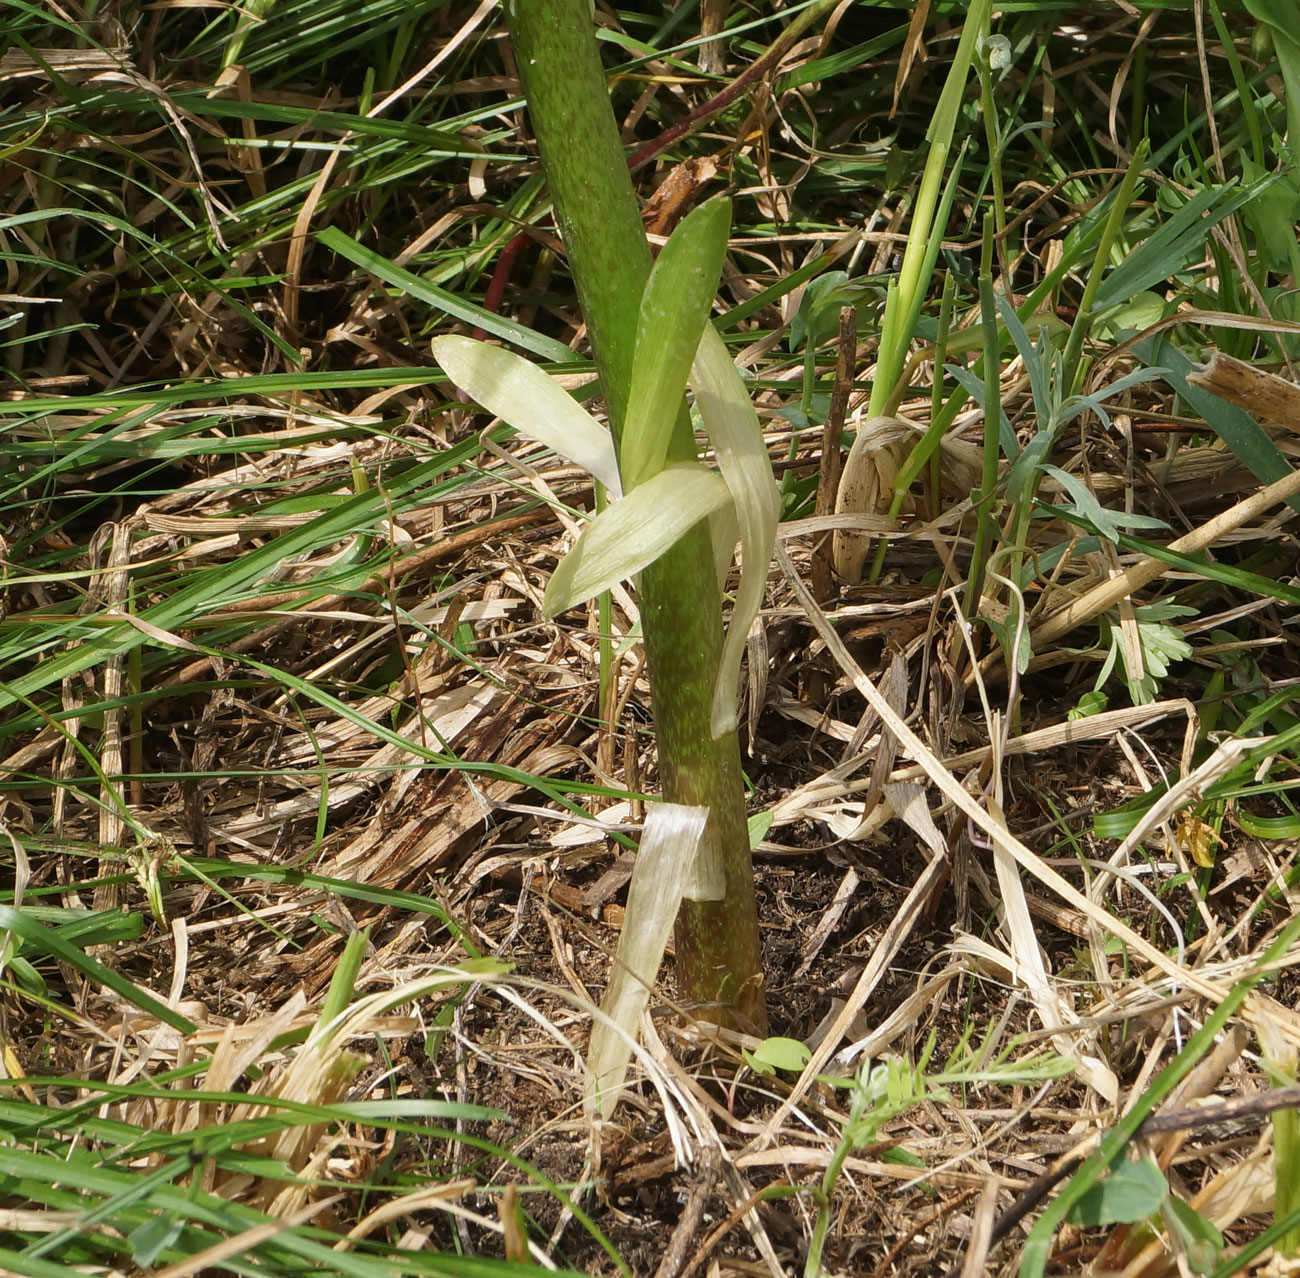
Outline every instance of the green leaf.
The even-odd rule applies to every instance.
[[[163,1252],[175,1244],[186,1226],[185,1219],[172,1211],[151,1216],[129,1233],[127,1240],[135,1263],[143,1268],[151,1268],[156,1264]]]
[[[698,411],[716,454],[721,474],[733,501],[740,532],[742,556],[741,579],[726,636],[712,710],[712,732],[715,739],[734,729],[736,722],[736,693],[740,666],[748,632],[761,605],[776,534],[781,503],[762,432],[746,386],[718,333],[706,324],[691,373]]]
[[[1111,342],[1122,333],[1140,333],[1161,321],[1170,305],[1160,294],[1145,289],[1096,320],[1096,336]]]
[[[1042,472],[1054,477],[1073,498],[1073,511],[1089,523],[1102,535],[1113,542],[1118,541],[1119,529],[1110,514],[1100,503],[1093,492],[1075,476],[1054,465],[1042,465]]]
[[[816,345],[834,333],[835,329],[828,326],[827,317],[833,313],[838,317],[838,308],[833,304],[841,287],[848,281],[847,271],[829,271],[810,282],[805,289],[796,313],[790,322],[787,338],[788,348],[793,355],[806,340],[811,345]]]
[[[620,444],[620,470],[629,491],[663,469],[692,363],[714,299],[725,257],[731,214],[730,200],[715,198],[696,208],[676,228],[656,259],[641,300],[625,424]]]
[[[586,600],[624,579],[628,579],[656,560],[690,528],[732,499],[725,483],[719,476],[694,462],[670,466],[609,507],[591,522],[555,571],[544,595],[544,613],[548,618]]]
[[[891,1164],[915,1168],[923,1168],[927,1165],[921,1157],[901,1146],[896,1146],[882,1152],[881,1161]],[[924,1188],[930,1188],[925,1182],[921,1182]]]
[[[808,284],[795,315],[791,320],[787,337],[787,348],[794,354],[805,342],[812,348],[834,337],[838,331],[840,311],[847,305],[858,306],[864,299],[871,298],[875,303],[874,307],[860,310],[858,320],[859,331],[872,322],[871,311],[878,312],[886,294],[886,276],[869,276],[850,279],[844,270],[827,271]]]
[[[745,1062],[758,1074],[771,1074],[777,1070],[800,1072],[811,1057],[811,1050],[802,1041],[788,1037],[774,1036],[766,1039],[752,1052],[743,1051]]]
[[[1165,1204],[1172,1226],[1181,1236],[1188,1263],[1193,1273],[1202,1274],[1212,1273],[1223,1251],[1223,1236],[1215,1225],[1174,1194],[1170,1194]]]
[[[451,380],[485,409],[506,421],[517,432],[551,447],[557,454],[587,470],[617,498],[622,490],[612,437],[555,380],[536,365],[508,350],[461,336],[451,335],[432,339],[432,354]]]
[[[1261,263],[1277,274],[1287,274],[1296,253],[1295,240],[1279,233],[1279,228],[1295,224],[1300,207],[1300,189],[1297,184],[1297,170],[1293,168],[1281,175],[1272,187],[1243,209],[1243,215],[1255,235],[1255,250]],[[1239,158],[1246,180],[1258,180],[1267,175],[1268,170],[1257,164],[1247,155]]]
[[[1105,710],[1108,704],[1108,696],[1102,691],[1096,689],[1083,693],[1075,707],[1068,712],[1067,720],[1075,720],[1085,718],[1099,713]]]
[[[337,227],[328,227],[316,234],[316,239],[327,248],[385,282],[431,307],[528,351],[542,359],[559,363],[573,363],[577,357],[566,345],[526,328],[431,284],[360,244]]]
[[[1166,1180],[1158,1166],[1147,1157],[1133,1162],[1122,1156],[1103,1178],[1089,1188],[1071,1208],[1068,1218],[1072,1223],[1084,1228],[1117,1223],[1130,1223],[1144,1219],[1158,1211],[1168,1191]]]
[[[986,615],[982,618],[998,640],[1009,666],[1013,664],[1019,674],[1025,674],[1032,659],[1032,641],[1029,626],[1018,622],[1019,604],[1014,602],[1010,613],[1003,621]]]
[[[118,973],[74,946],[53,931],[43,927],[27,916],[24,911],[0,904],[0,933],[9,931],[52,956],[69,964],[90,982],[112,990],[128,1002],[184,1034],[193,1033],[197,1028],[194,1023]]]
[[[1291,0],[1245,0],[1246,8],[1254,18],[1268,28],[1273,39],[1274,49],[1285,85],[1288,128],[1287,144],[1294,164],[1300,165],[1300,19]]]
[[[1110,271],[1100,285],[1093,302],[1094,312],[1103,311],[1134,298],[1138,293],[1186,268],[1203,257],[1207,237],[1212,229],[1242,206],[1257,198],[1275,179],[1271,176],[1237,191],[1232,183],[1216,187],[1204,187],[1199,191]]]
[[[1121,528],[1136,528],[1142,530],[1168,529],[1168,523],[1153,517],[1113,511],[1102,506],[1092,491],[1076,476],[1053,465],[1043,465],[1043,473],[1053,476],[1074,499],[1073,504],[1062,507],[1090,525],[1110,541],[1118,542]]]

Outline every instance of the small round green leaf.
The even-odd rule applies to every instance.
[[[752,1052],[744,1052],[745,1060],[756,1073],[769,1074],[777,1070],[800,1072],[811,1057],[811,1050],[801,1041],[789,1037],[775,1036],[766,1039]]]
[[[1087,1228],[1116,1223],[1131,1223],[1144,1219],[1158,1211],[1168,1191],[1164,1175],[1155,1163],[1146,1158],[1134,1162],[1122,1157],[1102,1179],[1095,1184],[1082,1196],[1069,1213],[1071,1223]]]

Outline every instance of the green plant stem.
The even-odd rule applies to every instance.
[[[930,418],[932,422],[939,420],[943,405],[944,376],[949,347],[949,337],[956,286],[955,275],[950,271],[945,274],[933,361],[933,375]],[[941,458],[937,445],[929,454],[930,518],[937,518],[942,506],[941,481]]]
[[[1121,181],[1119,192],[1106,220],[1076,317],[1067,342],[1064,359],[1065,385],[1069,393],[1077,392],[1081,384],[1083,344],[1090,330],[1093,318],[1093,303],[1115,244],[1131,205],[1142,170],[1151,153],[1148,139],[1142,138]]]
[[[1000,452],[1000,427],[1001,413],[1000,390],[999,333],[991,273],[994,228],[992,217],[987,213],[984,220],[982,261],[978,283],[984,351],[984,431],[981,485],[974,502],[977,520],[975,541],[965,595],[965,608],[968,617],[973,617],[978,611],[990,545]]]
[[[713,688],[722,648],[721,606],[707,527],[702,523],[642,574],[639,593],[650,677],[663,791],[668,802],[707,806],[726,881],[723,901],[685,902],[676,927],[676,956],[679,996],[706,1011],[763,1032],[766,1024],[754,890],[738,741],[734,732],[714,741],[710,728]],[[507,6],[510,33],[542,159],[605,394],[615,440],[620,439],[627,405],[640,299],[650,268],[650,255],[594,40],[589,0],[515,0]],[[667,454],[669,463],[696,458],[694,438],[684,404]]]
[[[927,261],[931,269],[943,231],[935,216],[969,69],[975,52],[977,38],[987,26],[992,7],[991,0],[972,0],[964,20],[962,34],[926,136],[927,157],[911,218],[908,238],[896,286],[887,298],[877,365],[868,412],[872,417],[881,414],[895,387],[904,365],[906,351],[927,286]]]
[[[819,1185],[813,1194],[817,1210],[804,1270],[805,1278],[817,1278],[822,1272],[822,1256],[831,1220],[834,1191],[848,1157],[855,1147],[854,1135],[871,1103],[871,1099],[865,1087],[856,1087],[854,1091],[849,1117],[842,1127],[840,1137]]]
[[[995,225],[1000,268],[1004,279],[1003,286],[1008,292],[1011,288],[1005,251],[1006,207],[1002,166],[1003,152],[1001,133],[998,122],[996,100],[994,96],[993,70],[989,50],[986,46],[979,51],[977,63],[980,83],[980,101],[989,157],[989,171],[993,198],[992,209]]]

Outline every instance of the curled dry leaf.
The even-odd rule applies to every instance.
[[[841,475],[835,509],[837,514],[886,516],[891,507],[896,474],[925,428],[907,418],[884,415],[859,422],[855,428],[856,436]],[[940,476],[945,496],[964,498],[980,483],[980,448],[961,440],[946,438],[940,444]],[[833,536],[833,563],[839,579],[851,583],[860,581],[872,539],[869,534],[851,530],[836,530]],[[902,506],[902,513],[913,513],[916,504],[909,499]]]
[[[842,472],[836,502],[836,513],[887,515],[891,502],[896,475],[907,454],[913,434],[906,422],[899,418],[876,417],[861,423]],[[836,574],[844,581],[855,582],[860,581],[872,541],[869,535],[856,531],[836,530],[833,535],[833,563]]]
[[[588,1105],[610,1119],[621,1095],[640,1017],[650,997],[682,897],[684,887],[695,874],[694,864],[705,837],[709,809],[669,803],[657,803],[649,809],[628,892],[625,927],[620,936],[616,961],[601,1006],[602,1018],[594,1022],[588,1055]]]

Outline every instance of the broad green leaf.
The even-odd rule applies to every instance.
[[[1275,273],[1286,274],[1294,258],[1296,250],[1295,238],[1279,233],[1281,227],[1295,225],[1300,204],[1300,189],[1297,185],[1298,170],[1293,167],[1280,175],[1274,185],[1244,208],[1243,215],[1255,235],[1254,247],[1260,263]],[[1240,161],[1246,181],[1257,181],[1268,175],[1268,170],[1243,154]]]
[[[839,295],[838,291],[848,280],[847,271],[829,271],[810,282],[804,292],[795,315],[791,318],[787,338],[788,349],[795,354],[806,339],[810,344],[817,344],[832,335],[837,330],[826,321],[833,308],[837,326],[839,307],[834,304]]]
[[[1085,1228],[1114,1223],[1129,1223],[1141,1220],[1157,1212],[1168,1191],[1165,1177],[1156,1164],[1146,1157],[1134,1162],[1121,1155],[1120,1159],[1104,1177],[1090,1187],[1071,1208],[1069,1215],[1071,1222]]]
[[[547,445],[559,455],[587,470],[616,497],[622,492],[612,437],[551,377],[534,364],[505,349],[455,334],[432,339],[432,354],[451,380],[485,409],[504,420],[519,433]]]
[[[683,887],[705,834],[709,808],[657,802],[649,807],[628,893],[624,923],[610,980],[600,1006],[603,1016],[594,1022],[588,1055],[589,1099],[606,1119],[611,1116],[621,1093],[641,1014],[653,987],[680,905]]]
[[[1075,707],[1068,712],[1067,719],[1071,721],[1088,717],[1101,712],[1105,710],[1108,704],[1108,697],[1104,692],[1094,689],[1083,694],[1079,699]]]
[[[1148,289],[1138,293],[1095,321],[1095,330],[1098,336],[1105,340],[1114,340],[1122,332],[1143,331],[1163,318],[1172,305],[1158,294]]]
[[[174,1245],[184,1230],[186,1222],[181,1216],[170,1212],[165,1212],[151,1216],[129,1233],[127,1240],[135,1263],[140,1266],[150,1268],[156,1265],[163,1252]]]
[[[1269,29],[1285,86],[1288,127],[1287,143],[1293,164],[1300,165],[1300,18],[1293,0],[1245,0],[1245,7],[1252,16]]]
[[[767,834],[773,822],[775,813],[774,809],[769,808],[760,812],[750,815],[747,822],[750,848],[754,850]]]
[[[753,1052],[743,1051],[747,1063],[756,1073],[770,1074],[778,1070],[789,1072],[800,1072],[811,1057],[811,1051],[803,1042],[789,1037],[776,1036],[765,1039]]]
[[[706,324],[692,369],[691,379],[700,416],[717,456],[719,467],[733,501],[740,530],[742,557],[741,579],[728,629],[714,699],[711,730],[716,739],[736,726],[736,693],[740,666],[748,631],[759,610],[774,545],[780,500],[760,426],[746,386],[718,333]]]
[[[670,466],[612,505],[591,522],[554,572],[544,596],[544,614],[551,617],[592,597],[621,580],[632,577],[663,554],[689,529],[730,500],[728,488],[721,477],[694,462]]]
[[[621,441],[621,471],[629,491],[663,469],[670,441],[681,408],[687,377],[715,296],[725,256],[731,213],[730,200],[715,198],[696,208],[676,228],[656,259],[641,300],[626,420]]]
[[[793,354],[803,345],[815,346],[834,337],[838,331],[840,310],[847,305],[859,306],[858,331],[872,323],[872,310],[878,312],[887,292],[887,276],[864,276],[850,279],[844,270],[829,271],[810,282],[790,323],[786,345]],[[872,299],[874,307],[862,306],[864,299]]]

